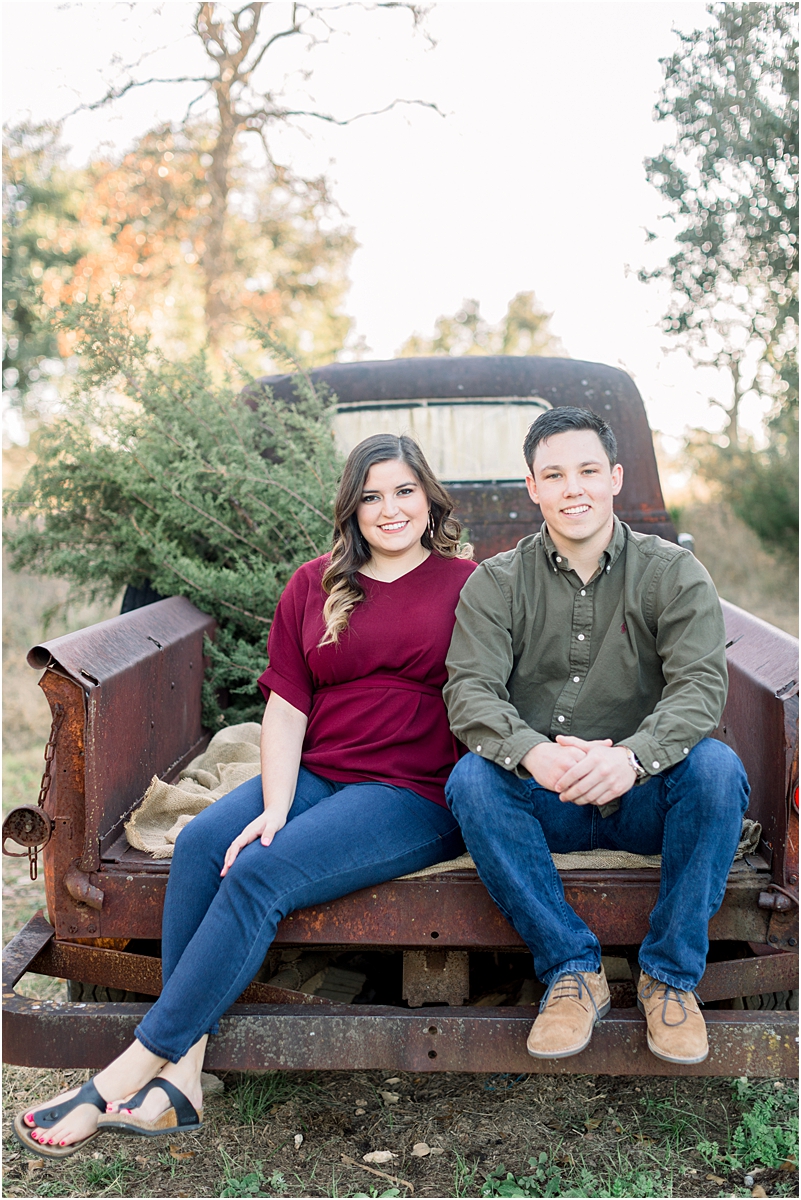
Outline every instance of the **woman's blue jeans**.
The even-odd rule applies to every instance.
[[[603,819],[597,807],[566,803],[531,779],[523,779],[470,752],[456,764],[446,788],[447,797],[481,877],[493,899],[532,951],[537,976],[547,985],[566,971],[598,971],[601,952],[597,938],[566,902],[562,884],[550,854],[601,848],[662,855],[660,891],[639,956],[640,967],[653,977],[680,990],[694,991],[705,969],[708,946],[708,921],[722,903],[728,874],[738,844],[750,789],[740,759],[722,742],[705,738],[676,766],[647,780],[621,797],[620,809]]]
[[[209,806],[184,827],[176,841],[165,901],[162,931],[163,992],[135,1031],[139,1040],[156,1055],[176,1063],[206,1032],[215,1032],[219,1017],[233,1004],[261,967],[280,921],[294,910],[321,903],[458,856],[464,849],[456,821],[448,810],[405,788],[376,783],[343,784],[325,780],[301,767],[294,799],[286,824],[267,848],[257,841],[242,849],[226,877],[220,877],[225,851],[236,836],[263,811],[261,779],[257,776]]]

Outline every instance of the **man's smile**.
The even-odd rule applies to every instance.
[[[585,504],[579,505],[568,508],[562,509],[562,513],[565,515],[582,515],[590,510],[590,506]]]

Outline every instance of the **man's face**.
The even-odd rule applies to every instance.
[[[612,467],[597,434],[589,429],[556,434],[538,444],[533,463],[533,474],[526,477],[527,488],[533,501],[539,505],[552,537],[570,542],[576,547],[589,542],[604,530],[611,529],[613,497],[621,491],[624,469],[618,464]]]

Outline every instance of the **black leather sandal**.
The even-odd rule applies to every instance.
[[[87,1137],[77,1142],[64,1146],[42,1144],[30,1136],[33,1131],[38,1128],[46,1129],[54,1126],[77,1107],[84,1104],[94,1105],[102,1114],[106,1114],[107,1102],[99,1095],[93,1078],[82,1085],[74,1097],[57,1103],[46,1109],[32,1110],[35,1121],[35,1126],[26,1125],[24,1118],[30,1109],[14,1118],[13,1131],[16,1138],[25,1149],[42,1157],[58,1159],[65,1158],[84,1147],[102,1131],[99,1124],[97,1129]]]
[[[128,1112],[105,1113],[99,1120],[97,1128],[148,1137],[198,1130],[202,1127],[202,1109],[198,1112],[183,1093],[168,1080],[157,1077],[143,1087],[138,1093],[125,1103],[125,1109],[139,1107],[151,1090],[161,1088],[173,1105],[153,1120],[146,1120]]]

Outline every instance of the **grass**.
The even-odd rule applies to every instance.
[[[585,1196],[590,1197],[706,1197],[750,1195],[743,1178],[750,1171],[769,1196],[798,1195],[796,1138],[797,1092],[795,1084],[762,1080],[690,1079],[572,1076],[527,1076],[505,1091],[488,1091],[484,1074],[403,1075],[393,1088],[402,1098],[390,1111],[376,1096],[386,1087],[386,1074],[372,1071],[227,1075],[224,1091],[206,1095],[203,1130],[196,1136],[183,1135],[150,1141],[105,1135],[65,1162],[34,1164],[5,1133],[5,1192],[6,1196],[251,1197],[376,1197],[408,1194],[400,1180],[412,1182],[415,1197]],[[4,1108],[7,1122],[16,1111],[84,1078],[85,1072],[43,1072],[6,1068]],[[383,1179],[342,1161],[343,1154],[361,1165],[364,1153],[390,1149],[398,1157],[381,1170],[394,1179]],[[422,1140],[444,1152],[422,1158],[411,1155],[412,1145]],[[267,1082],[254,1101],[254,1083]],[[304,1131],[303,1144],[296,1149],[295,1134]],[[368,1096],[365,1114],[355,1111]]]

